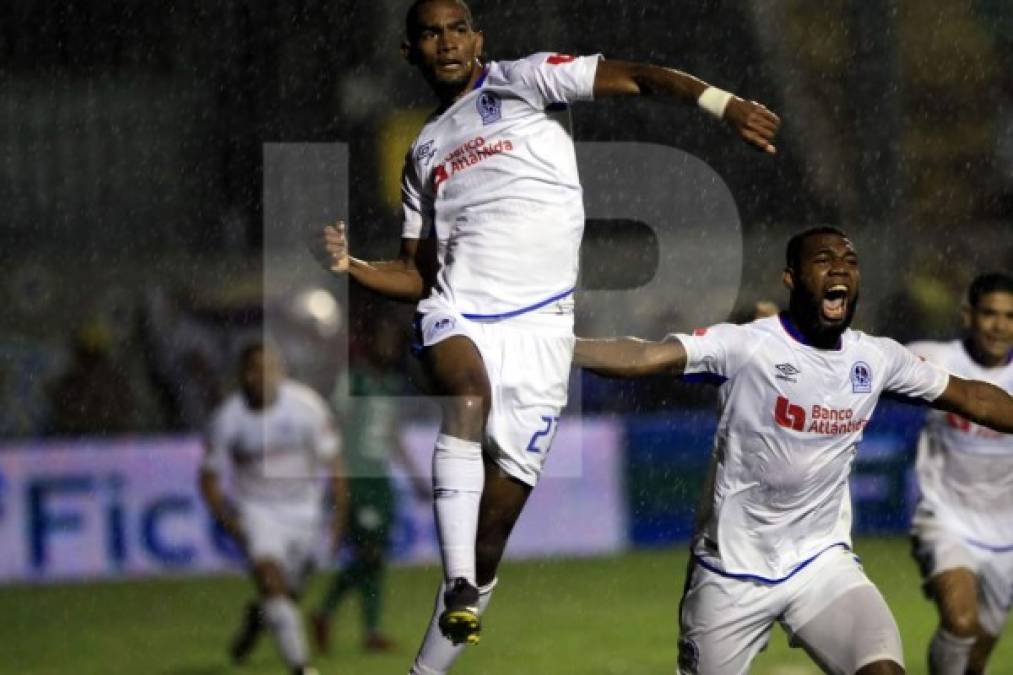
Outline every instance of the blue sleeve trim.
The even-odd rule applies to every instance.
[[[507,312],[495,314],[462,313],[463,317],[470,320],[499,320],[514,317],[540,308],[564,298],[574,293],[575,287],[529,306]]]
[[[725,383],[729,379],[726,377],[718,374],[701,372],[702,373],[683,374],[681,377],[682,381],[688,383],[701,383],[719,385],[719,386]]]
[[[821,555],[830,549],[838,547],[850,548],[844,541],[830,545],[796,566],[790,573],[783,577],[774,579],[752,574],[733,574],[720,569],[708,563],[694,553],[693,558],[694,562],[707,570],[724,577],[740,580],[757,582],[767,584],[778,584],[788,580],[805,568]]]
[[[978,541],[970,538],[965,538],[965,540],[969,545],[996,553],[1005,553],[1013,551],[1013,545],[997,546]]]

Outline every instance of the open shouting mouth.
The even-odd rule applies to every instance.
[[[843,284],[835,284],[827,289],[824,293],[821,305],[822,316],[828,321],[835,322],[844,320],[847,314],[849,288]]]

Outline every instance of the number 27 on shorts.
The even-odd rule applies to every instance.
[[[559,416],[542,416],[541,419],[544,423],[544,427],[534,432],[526,448],[527,452],[542,453],[547,453],[558,427]]]

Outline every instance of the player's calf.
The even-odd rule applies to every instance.
[[[244,610],[243,622],[229,649],[230,657],[235,664],[241,664],[246,661],[256,644],[264,626],[261,607],[259,602],[251,601]]]

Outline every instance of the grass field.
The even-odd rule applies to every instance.
[[[0,673],[68,673],[206,675],[231,672],[255,674],[284,672],[270,639],[264,639],[245,667],[232,668],[224,653],[251,587],[241,576],[99,584],[0,588]],[[686,559],[684,548],[599,559],[511,563],[503,567],[500,586],[485,621],[485,640],[462,657],[454,673],[490,675],[565,674],[626,675],[674,672],[676,648],[676,610]],[[347,603],[337,618],[334,655],[314,661],[323,674],[405,674],[430,612],[437,572],[434,568],[393,569],[389,577],[386,628],[400,646],[394,654],[378,656],[361,653],[357,601]],[[902,628],[909,673],[925,673],[924,649],[935,623],[934,609],[920,594],[916,572],[903,539],[861,540],[857,548],[872,579],[881,587]],[[787,648],[785,635],[777,628],[767,651],[756,661],[752,672],[763,675],[800,675],[817,672],[801,651]],[[1013,638],[999,644],[990,673],[1013,673]],[[323,580],[317,579],[309,598],[316,599]]]

